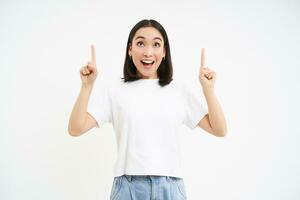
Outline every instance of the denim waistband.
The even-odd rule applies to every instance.
[[[157,181],[163,179],[165,179],[169,181],[171,179],[181,179],[177,177],[168,176],[164,176],[150,175],[128,175],[124,174],[126,175],[122,175],[126,177],[128,181],[132,181],[132,179],[136,179],[145,180]]]

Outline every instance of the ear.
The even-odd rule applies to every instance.
[[[166,55],[166,49],[164,47],[163,56],[164,58]]]
[[[131,55],[132,47],[130,43],[129,46],[129,48],[128,53],[130,57]]]

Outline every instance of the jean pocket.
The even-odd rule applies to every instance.
[[[122,185],[122,176],[118,176],[120,177],[114,177],[114,178],[113,182],[110,196],[110,200],[116,200],[117,197],[120,192]]]

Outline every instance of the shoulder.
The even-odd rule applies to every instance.
[[[177,82],[177,86],[180,91],[181,95],[187,99],[196,97],[197,98],[202,98],[201,95],[201,91],[202,91],[200,83],[195,80],[178,80]]]
[[[173,80],[171,83],[172,87],[176,89],[177,90],[179,90],[177,91],[181,93],[186,92],[184,91],[188,88],[188,84],[187,81],[179,79],[175,79],[177,80]]]
[[[110,95],[114,95],[119,93],[123,93],[126,92],[125,89],[128,85],[129,84],[120,79],[112,79],[114,80],[109,80],[105,81],[104,85],[105,85],[107,91]]]
[[[169,88],[173,88],[178,89],[182,88],[182,87],[184,83],[184,81],[182,80],[174,79],[166,86]]]
[[[100,79],[99,77],[95,83],[93,91],[94,94],[94,92],[101,95],[111,95],[114,90],[118,87],[118,82],[116,81],[105,79],[107,78],[100,77]]]

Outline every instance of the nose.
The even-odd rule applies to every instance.
[[[145,48],[144,52],[144,56],[145,56],[149,57],[153,55],[153,51],[151,47],[146,47],[148,48]]]

